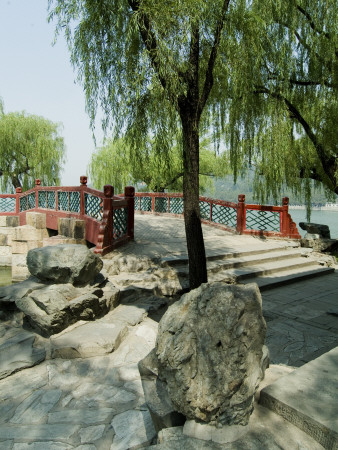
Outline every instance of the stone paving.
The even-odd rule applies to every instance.
[[[143,309],[136,311],[134,307],[123,304],[123,308],[134,308],[123,312],[119,320],[126,320],[122,339],[109,348],[105,338],[80,358],[73,359],[76,354],[68,351],[69,342],[61,345],[59,337],[55,335],[54,342],[38,338],[37,344],[46,348],[46,360],[36,366],[22,370],[0,381],[0,449],[21,450],[70,449],[93,450],[121,450],[144,447],[153,448],[155,433],[145,401],[137,364],[153,347],[156,337],[157,323],[146,315]],[[267,343],[273,363],[300,366],[338,345],[338,330],[337,303],[338,275],[337,270],[334,274],[273,289],[262,293],[264,313],[268,324]],[[264,408],[257,406],[258,423],[253,430],[252,439],[237,445],[214,446],[195,440],[187,442],[178,437],[177,444],[165,444],[165,438],[154,448],[191,449],[206,448],[251,448],[256,450],[277,448],[310,450],[323,448],[298,429]],[[136,216],[136,241],[125,248],[124,253],[140,256],[145,253],[151,257],[186,254],[183,221],[170,218],[160,219],[149,216]],[[269,241],[243,236],[234,236],[214,228],[204,227],[207,254],[252,246],[270,246]],[[82,350],[92,338],[84,322],[72,328],[74,336],[82,341]],[[97,323],[96,336],[110,321],[109,317]],[[12,323],[19,331],[20,319]],[[282,437],[275,438],[281,429],[283,433]],[[135,313],[138,319],[132,320]]]

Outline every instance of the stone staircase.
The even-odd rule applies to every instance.
[[[327,274],[334,272],[334,267],[331,266],[331,258],[325,255],[315,254],[309,249],[297,247],[287,246],[283,249],[279,244],[274,247],[270,247],[266,249],[262,249],[239,251],[216,255],[207,256],[208,282],[214,282],[218,281],[248,283],[256,282],[261,290],[269,289],[294,282],[304,279]],[[182,287],[188,279],[188,260],[183,258],[175,257],[173,258],[165,258],[160,266],[173,268],[181,281]]]

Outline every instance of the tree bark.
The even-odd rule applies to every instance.
[[[207,282],[207,273],[205,249],[202,230],[200,219],[199,200],[199,134],[198,119],[193,117],[189,110],[181,111],[181,116],[183,135],[183,165],[184,169],[183,182],[184,214],[185,227],[189,266],[189,275],[190,289],[194,289],[198,287],[203,283]]]
[[[21,187],[22,187],[21,183],[17,175],[12,175],[11,178],[12,184],[14,188],[15,189]]]

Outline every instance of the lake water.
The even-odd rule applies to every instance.
[[[315,223],[328,225],[330,229],[331,234],[331,238],[338,239],[338,211],[317,210],[313,210],[311,214],[311,223]],[[307,222],[306,217],[306,210],[293,209],[288,209],[293,221],[296,223],[299,232],[303,237],[307,232],[303,230],[299,227],[299,222]]]

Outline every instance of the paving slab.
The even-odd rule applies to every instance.
[[[278,414],[304,431],[322,445],[325,449],[334,449],[338,447],[338,348],[336,348],[312,361],[263,389],[260,398],[260,403]]]

